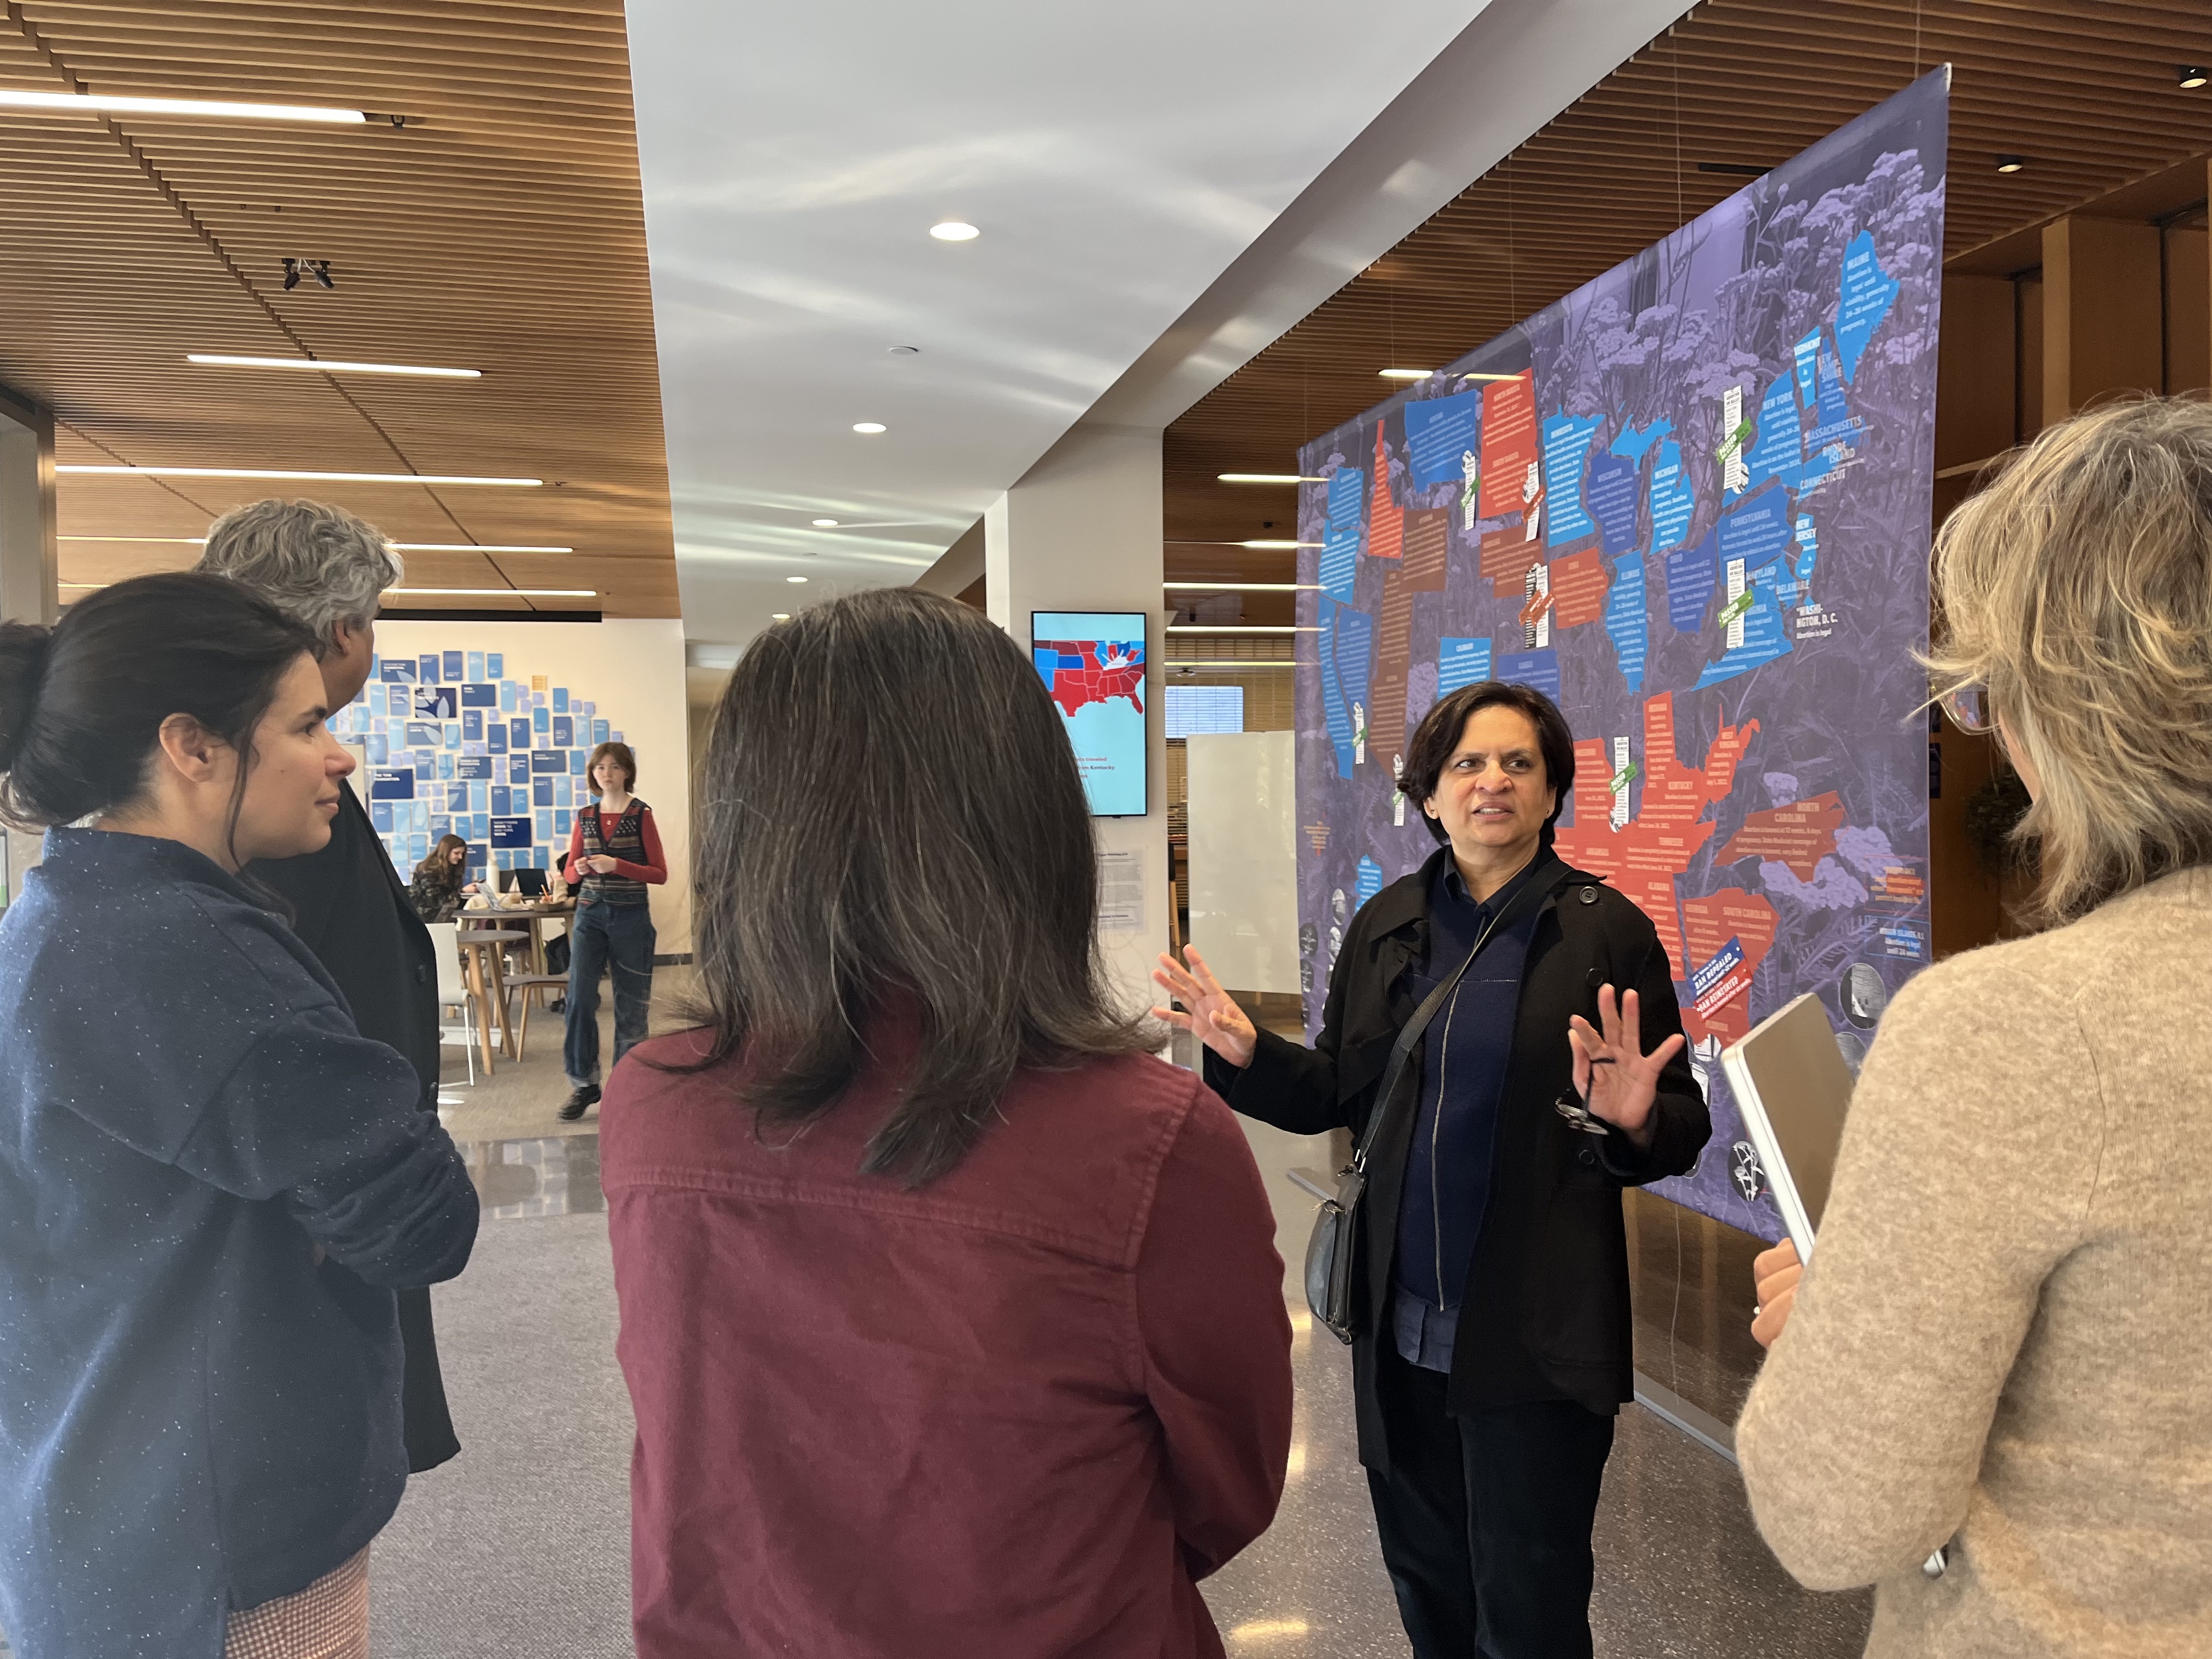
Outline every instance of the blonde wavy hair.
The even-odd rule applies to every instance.
[[[1951,514],[1937,537],[1930,565],[1940,641],[1929,659],[1938,696],[1978,684],[2011,746],[2039,779],[2036,800],[2014,835],[2039,859],[2041,877],[2027,917],[2045,927],[2071,921],[2107,900],[2176,870],[2212,862],[2212,405],[2184,398],[2152,398],[2106,404],[2054,426],[2008,459],[1991,483]]]

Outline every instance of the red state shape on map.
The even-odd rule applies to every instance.
[[[1141,714],[1145,667],[1141,659],[1109,659],[1102,663],[1099,656],[1100,642],[1093,641],[1036,641],[1036,647],[1083,659],[1085,666],[1055,668],[1050,693],[1066,716],[1072,717],[1084,706],[1119,697],[1127,698]]]
[[[1532,565],[1542,562],[1540,548],[1528,538],[1522,527],[1517,525],[1484,534],[1479,544],[1480,571],[1483,578],[1492,582],[1493,598],[1519,598],[1524,594],[1527,574]]]
[[[1621,830],[1614,832],[1608,823],[1610,764],[1602,742],[1577,744],[1576,826],[1557,833],[1558,853],[1568,862],[1602,877],[1646,911],[1671,957],[1678,981],[1690,977],[1674,883],[1715,831],[1705,813],[1732,791],[1735,771],[1759,725],[1754,720],[1738,728],[1722,725],[1700,769],[1685,768],[1677,758],[1672,693],[1651,696],[1644,704],[1644,726],[1643,790],[1639,812]]]
[[[1408,592],[1444,592],[1448,571],[1449,511],[1440,510],[1411,510],[1404,513],[1403,574]]]
[[[1740,830],[1717,855],[1716,863],[1729,864],[1748,856],[1783,864],[1802,882],[1813,882],[1820,860],[1836,851],[1836,830],[1843,824],[1845,815],[1838,794],[1833,792],[1781,808],[1751,812]]]
[[[1601,620],[1609,592],[1609,583],[1600,550],[1595,548],[1552,562],[1548,582],[1554,605],[1553,622],[1556,628],[1567,628]]]
[[[1490,383],[1484,392],[1480,441],[1479,515],[1493,519],[1523,509],[1528,465],[1540,460],[1533,371],[1524,371],[1511,380]]]
[[[1401,557],[1404,535],[1404,514],[1393,497],[1389,478],[1389,457],[1383,422],[1378,421],[1366,550],[1370,556],[1393,560]]]
[[[1733,940],[1739,942],[1743,959],[1705,998],[1707,1012],[1701,1015],[1694,1004],[1685,1000],[1681,1009],[1685,1031],[1693,1043],[1711,1036],[1726,1044],[1748,1034],[1752,1023],[1747,996],[1753,976],[1772,945],[1778,926],[1777,914],[1763,896],[1732,888],[1682,903],[1686,936],[1692,960],[1701,966],[1711,962]]]

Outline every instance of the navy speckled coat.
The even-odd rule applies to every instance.
[[[301,1589],[362,1549],[393,1513],[407,1478],[400,1418],[401,1353],[392,1289],[450,1279],[465,1265],[477,1230],[477,1202],[459,1156],[435,1118],[417,1109],[420,1079],[396,1051],[359,1036],[337,988],[281,919],[261,908],[248,887],[180,842],[99,831],[58,830],[0,925],[0,1622],[24,1659],[220,1659],[228,1612]]]

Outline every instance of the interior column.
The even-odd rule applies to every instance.
[[[1140,611],[1146,617],[1146,812],[1143,817],[1094,818],[1092,824],[1098,852],[1133,854],[1143,886],[1142,927],[1133,931],[1102,930],[1100,942],[1111,990],[1127,1009],[1151,1006],[1152,961],[1169,942],[1168,827],[1166,823],[1164,722],[1158,703],[1164,644],[1161,433],[1149,429],[1085,422],[1073,428],[986,511],[984,521],[987,613],[1028,650],[1034,611]]]
[[[53,421],[51,411],[0,386],[0,619],[51,625],[59,618],[54,481]],[[41,838],[10,830],[6,833],[4,868],[0,868],[0,904],[12,896],[22,873],[39,860]]]

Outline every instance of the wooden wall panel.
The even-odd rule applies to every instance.
[[[2043,228],[2043,424],[2048,425],[2106,396],[2157,391],[2164,377],[2159,232],[2154,224],[2073,215]]]

